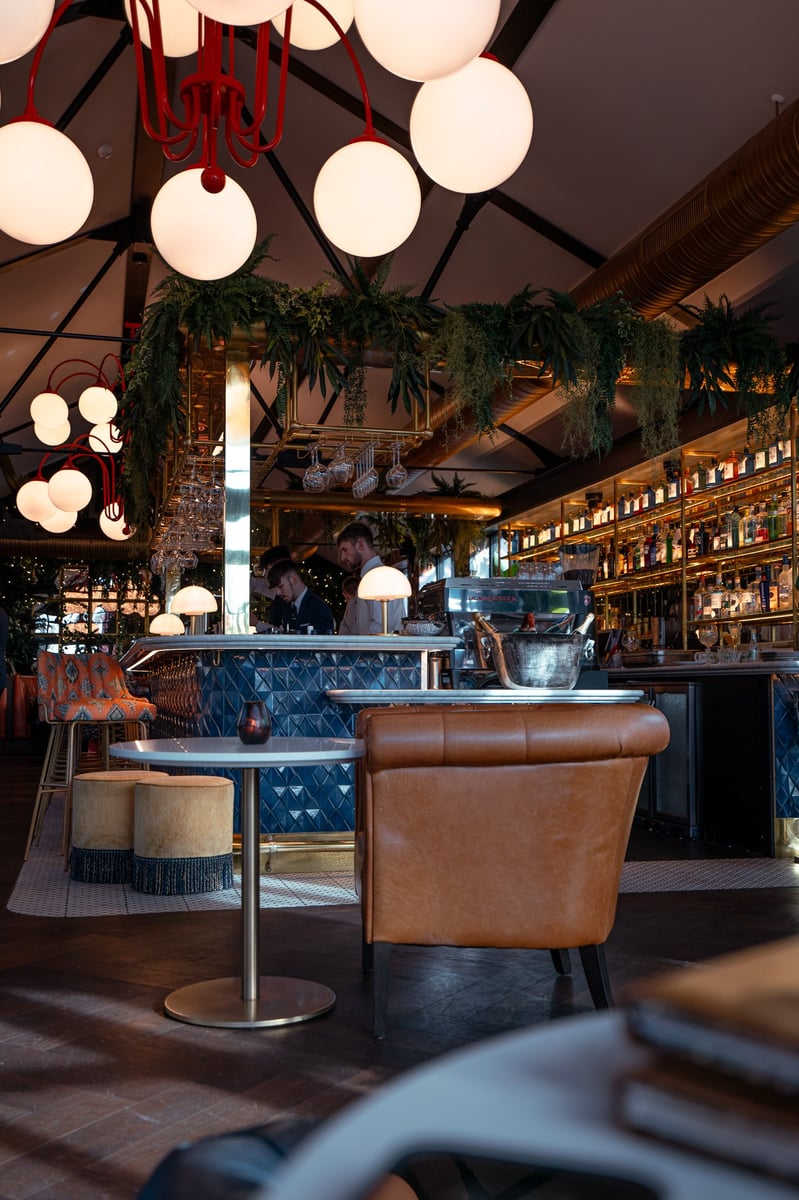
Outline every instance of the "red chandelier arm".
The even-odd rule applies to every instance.
[[[47,390],[53,390],[53,381],[56,374],[60,369],[76,363],[92,369],[74,371],[59,380],[58,388],[63,387],[69,380],[82,376],[94,377],[97,384],[101,384],[111,390],[111,385],[103,370],[103,364],[108,357],[114,358],[120,366],[120,376],[122,377],[120,360],[115,356],[106,354],[99,366],[87,360],[79,358],[71,358],[60,362],[54,366],[48,378]]]
[[[43,470],[46,463],[53,454],[60,453],[65,450],[71,452],[66,459],[61,469],[76,468],[76,460],[81,457],[93,459],[99,464],[102,478],[103,508],[116,501],[116,481],[115,464],[112,456],[107,459],[82,443],[88,440],[88,435],[83,435],[73,442],[67,443],[46,453],[40,461],[37,473],[37,479],[44,480]]]
[[[361,93],[364,109],[365,129],[362,137],[375,138],[371,106],[364,75],[352,45],[344,30],[332,15],[319,0],[307,0],[305,1],[318,10],[328,21],[336,31],[349,57],[355,72]]]
[[[34,94],[37,76],[42,57],[53,31],[63,15],[71,4],[73,0],[65,0],[57,7],[45,32],[39,42],[31,66],[28,79],[26,105],[22,119],[32,119],[42,121],[35,104]]]
[[[152,0],[152,6],[145,0],[131,1],[131,16],[141,119],[147,136],[162,146],[165,156],[172,161],[181,161],[190,155],[196,145],[200,116],[193,108],[187,109],[184,92],[185,86],[181,89],[181,97],[184,101],[184,119],[179,118],[170,105],[166,65],[161,32],[159,0]],[[144,11],[150,37],[153,86],[156,102],[157,128],[152,119],[148,97],[147,79],[139,21],[139,3]],[[198,15],[198,43],[201,43],[203,18]],[[189,143],[178,150],[170,149],[185,142]],[[170,125],[178,131],[174,134],[169,134]]]

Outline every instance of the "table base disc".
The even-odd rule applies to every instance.
[[[276,1026],[309,1020],[331,1010],[335,1003],[335,993],[327,987],[311,981],[277,976],[261,976],[260,981],[260,994],[258,1000],[246,1001],[241,998],[242,982],[240,977],[216,979],[185,986],[171,993],[163,1003],[168,1016],[187,1023],[205,1026],[235,1028],[250,1028]]]

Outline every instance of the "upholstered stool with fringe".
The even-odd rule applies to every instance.
[[[213,776],[172,776],[157,779],[152,772],[150,777],[137,782],[135,788],[133,855],[131,884],[133,889],[145,893],[163,895],[188,894],[227,889],[233,887],[233,785],[230,780]]]
[[[170,777],[164,772],[131,769],[100,771],[76,775],[73,780],[73,806],[72,847],[70,857],[70,878],[78,882],[101,884],[121,884],[130,882],[133,849],[135,784],[141,780]]]

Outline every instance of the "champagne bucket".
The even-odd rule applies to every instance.
[[[480,631],[488,636],[491,646],[492,661],[503,686],[507,688],[539,688],[571,690],[575,687],[583,664],[587,641],[585,632],[594,618],[590,613],[578,631],[570,634],[525,632],[501,633],[482,617],[475,614],[475,623]]]
[[[587,640],[580,634],[571,634],[519,632],[502,635],[502,647],[507,675],[511,683],[502,680],[504,686],[570,689],[575,687],[582,665]],[[495,653],[493,658],[501,679],[502,675]]]

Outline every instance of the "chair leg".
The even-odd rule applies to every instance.
[[[24,860],[28,859],[32,843],[40,840],[44,818],[53,792],[59,788],[59,772],[62,757],[65,753],[64,735],[66,731],[63,725],[51,724],[48,741],[36,794],[24,855]]]
[[[374,966],[374,944],[366,941],[362,931],[362,970],[366,973],[372,973]]]
[[[380,1040],[384,1039],[386,1035],[386,1019],[387,1013],[389,965],[392,948],[392,943],[372,943],[374,968],[373,979],[373,1032],[375,1039]]]
[[[596,1009],[610,1008],[614,1006],[605,957],[604,944],[583,946],[579,948],[579,952],[588,987]]]
[[[72,793],[74,776],[77,772],[77,766],[80,754],[80,742],[82,734],[81,722],[73,721],[68,724],[67,735],[67,753],[63,832],[62,837],[62,851],[65,861],[65,869],[68,869],[68,862],[71,837],[72,811]]]
[[[550,954],[554,967],[558,974],[565,975],[571,974],[571,961],[568,949],[551,949]]]

